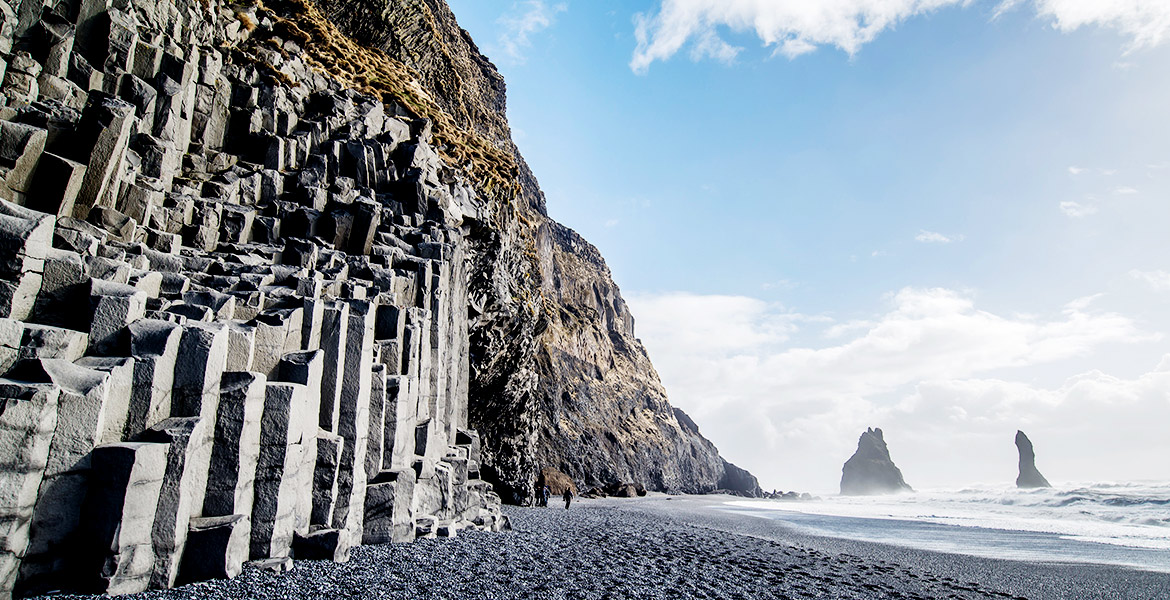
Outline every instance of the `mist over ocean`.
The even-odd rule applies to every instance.
[[[980,485],[954,489],[929,489],[903,494],[863,497],[832,496],[810,501],[740,500],[728,502],[725,509],[783,521],[808,533],[953,553],[1028,561],[1088,563],[1127,566],[1151,571],[1170,572],[1170,482],[1146,482],[1124,483],[1061,483],[1050,489],[1023,490],[1008,486]]]

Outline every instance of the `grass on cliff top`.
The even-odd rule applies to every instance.
[[[386,104],[401,104],[417,115],[432,121],[433,144],[447,163],[464,169],[484,193],[512,202],[520,190],[517,165],[511,153],[501,149],[484,137],[461,127],[426,91],[410,68],[379,50],[360,45],[341,32],[312,4],[303,0],[280,0],[270,3],[280,8],[280,13],[259,3],[256,8],[274,21],[274,35],[297,42],[306,53],[301,57],[311,66],[356,90],[381,99]]]

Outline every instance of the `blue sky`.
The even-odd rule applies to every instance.
[[[1053,480],[1170,479],[1170,437],[1163,433],[1170,411],[1170,260],[1170,4],[1161,0],[1025,0],[1016,3],[936,0],[838,0],[831,15],[815,3],[780,0],[530,1],[449,0],[452,10],[507,79],[513,135],[547,193],[550,215],[587,236],[605,255],[673,402],[691,413],[728,459],[757,473],[765,487],[831,492],[861,430],[883,426],[895,458],[913,486],[928,487],[1014,480],[1014,429],[1024,428],[1036,444],[1041,468]]]

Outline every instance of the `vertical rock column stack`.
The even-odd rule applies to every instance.
[[[79,0],[0,0],[0,434],[0,598],[71,587],[118,594],[237,574],[246,561],[282,570],[295,558],[346,560],[353,544],[409,541],[418,536],[451,536],[461,528],[506,528],[497,497],[479,477],[479,437],[466,429],[469,367],[467,233],[483,207],[462,174],[445,166],[430,145],[430,125],[403,108],[350,90],[305,64],[294,27],[259,8],[213,0]]]

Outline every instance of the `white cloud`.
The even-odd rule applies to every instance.
[[[725,295],[699,295],[679,292],[658,295],[633,293],[626,296],[627,303],[638,306],[636,331],[640,337],[650,336],[658,342],[675,347],[692,347],[701,346],[717,352],[739,352],[775,346],[786,341],[799,322],[808,319],[804,316],[785,312],[781,306],[750,297]]]
[[[1143,271],[1134,269],[1129,272],[1130,277],[1144,283],[1153,289],[1160,292],[1170,291],[1170,272],[1161,270],[1151,271]]]
[[[1062,201],[1059,206],[1061,211],[1067,216],[1074,218],[1083,218],[1098,212],[1098,208],[1094,205],[1083,204],[1073,201]]]
[[[1034,0],[1038,14],[1042,17],[1051,19],[1057,29],[1067,32],[1088,26],[1099,26],[1114,29],[1130,38],[1129,50],[1152,48],[1164,43],[1170,36],[1170,4],[1164,0]]]
[[[1134,195],[1140,192],[1135,188],[1126,186],[1116,188],[1113,192],[1116,195]]]
[[[783,307],[750,298],[685,294],[637,294],[630,298],[640,335],[669,391],[672,402],[691,413],[728,459],[754,471],[769,486],[832,491],[842,463],[852,451],[858,432],[869,426],[897,422],[902,436],[919,429],[957,437],[965,435],[954,423],[980,415],[979,405],[940,399],[939,394],[915,396],[916,390],[933,390],[947,382],[957,382],[1090,356],[1104,345],[1148,342],[1158,340],[1125,316],[1091,308],[1092,298],[1074,300],[1049,317],[999,315],[977,308],[971,296],[950,290],[905,288],[889,297],[890,309],[872,319],[838,323],[786,311]],[[1011,408],[1018,399],[1032,396],[1005,393],[1001,417],[990,430],[1009,429],[1031,419],[1036,402],[1030,401]],[[789,345],[793,339],[825,341],[825,346]],[[960,421],[938,419],[938,411],[947,412]],[[1051,405],[1052,397],[1037,395]]]
[[[961,241],[966,238],[962,234],[949,236],[936,232],[924,230],[920,230],[919,234],[915,236],[915,240],[922,243],[936,243],[947,244]]]
[[[761,289],[766,290],[772,290],[776,289],[791,290],[799,287],[799,283],[786,279],[781,279],[776,281],[766,282],[760,285]]]
[[[1170,456],[1170,438],[1159,432],[1155,423],[1165,423],[1170,417],[1170,355],[1152,370],[1130,379],[1092,371],[1077,374],[1052,387],[999,379],[938,380],[919,383],[900,408],[892,410],[888,416],[899,435],[898,462],[912,484],[929,485],[932,477],[955,486],[977,481],[1010,483],[1015,475],[1015,450],[1010,439],[1016,429],[1024,429],[1037,446],[1038,466],[1053,483],[1093,480],[1117,481],[1170,478],[1170,470],[1151,457]],[[947,474],[938,472],[939,457],[946,457],[946,468],[966,476],[947,480]],[[941,423],[939,427],[913,427],[922,422]]]
[[[524,62],[525,58],[524,52],[531,46],[531,36],[552,26],[558,14],[567,10],[567,3],[561,3],[550,6],[543,0],[528,0],[513,4],[514,13],[502,16],[498,21],[502,28],[498,41],[501,48],[508,57],[517,62]]]
[[[1070,166],[1068,169],[1069,173],[1075,176],[1081,174],[1086,169],[1074,166]]]
[[[691,53],[692,60],[699,61],[708,58],[727,64],[732,64],[742,49],[732,46],[720,38],[712,31],[708,31],[701,34],[693,46]]]
[[[793,58],[813,51],[820,46],[834,46],[851,55],[882,32],[908,19],[948,6],[968,6],[973,0],[844,0],[822,1],[794,0],[661,0],[655,11],[635,15],[636,49],[630,63],[632,71],[644,74],[655,61],[667,60],[689,44],[693,59],[712,58],[726,62],[733,60],[742,49],[731,45],[719,36],[722,28],[738,33],[751,32],[767,47],[775,47],[774,53]],[[1128,50],[1151,48],[1161,44],[1170,36],[1170,2],[1163,0],[1004,0],[997,5],[996,16],[1024,4],[1033,4],[1039,17],[1050,22],[1060,31],[1067,32],[1088,26],[1098,26],[1116,30],[1130,39]]]
[[[621,220],[614,218],[616,219],[610,219],[605,222],[604,225],[605,228],[612,228],[618,226]]]
[[[718,48],[717,57],[724,60],[740,51],[719,38],[718,28],[726,27],[736,31],[752,31],[768,46],[776,46],[778,52],[793,57],[810,52],[820,45],[832,45],[852,54],[883,30],[907,18],[943,6],[959,3],[963,0],[854,0],[831,2],[810,2],[802,0],[663,0],[657,12],[635,16],[637,47],[630,67],[636,72],[645,72],[654,61],[668,59],[689,43],[696,48]],[[708,49],[691,55],[702,57],[711,53]]]

